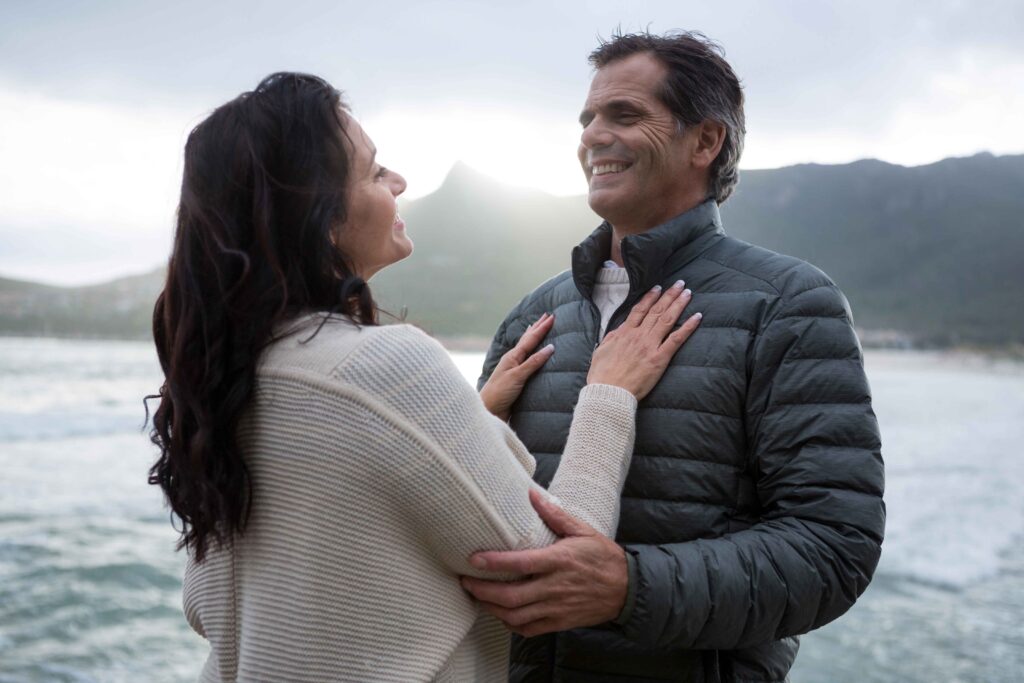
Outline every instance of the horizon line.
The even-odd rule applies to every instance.
[[[833,167],[846,166],[866,162],[876,162],[905,169],[922,168],[949,161],[970,159],[981,156],[996,158],[1024,156],[1024,152],[1009,154],[995,154],[987,150],[982,150],[969,155],[945,157],[931,162],[909,166],[895,163],[872,157],[868,157],[837,163],[804,162],[771,168],[740,168],[741,172],[753,172],[776,171],[805,166]],[[43,279],[26,279],[0,272],[0,280],[57,289],[71,290],[105,285],[120,280],[147,275],[163,267],[160,262],[154,262],[152,265],[138,269],[130,269],[112,277],[108,275],[100,279],[89,279],[67,284],[57,283]],[[415,202],[433,195],[443,189],[449,182],[454,171],[461,167],[495,184],[508,189],[534,192],[548,197],[564,199],[576,197],[584,199],[587,193],[557,194],[533,186],[512,184],[495,178],[463,161],[457,159],[447,171],[441,183],[430,191],[402,201]],[[159,260],[166,261],[166,256]]]

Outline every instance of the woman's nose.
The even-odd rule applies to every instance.
[[[407,184],[406,179],[400,174],[394,171],[394,182],[392,186],[392,191],[394,196],[399,196],[406,190]]]

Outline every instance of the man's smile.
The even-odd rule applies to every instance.
[[[624,171],[632,165],[624,162],[607,162],[605,163],[593,164],[590,169],[592,176],[599,176],[618,173]]]

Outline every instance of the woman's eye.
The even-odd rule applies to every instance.
[[[375,176],[378,180],[382,178],[388,173],[388,169],[384,167],[379,167],[379,168]]]

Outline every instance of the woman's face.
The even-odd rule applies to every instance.
[[[383,268],[404,259],[412,253],[413,244],[405,232],[405,225],[397,211],[397,198],[406,188],[405,179],[400,175],[381,166],[376,160],[376,148],[357,121],[346,114],[347,145],[351,156],[351,169],[347,191],[348,213],[346,222],[341,226],[337,240],[338,246],[352,262],[358,276],[366,280]]]

